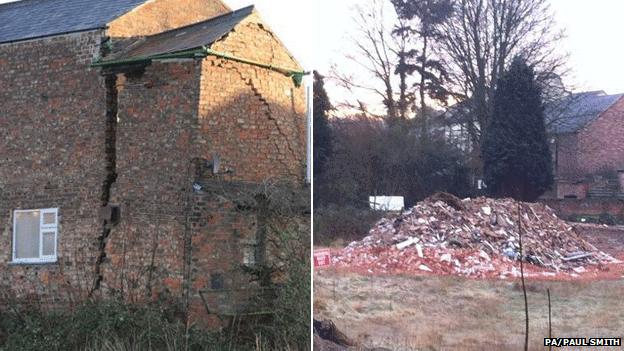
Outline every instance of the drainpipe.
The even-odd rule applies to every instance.
[[[306,92],[306,100],[307,110],[306,117],[307,115],[306,128],[306,140],[307,138],[306,147],[306,183],[310,184],[312,177],[312,146],[313,139],[312,128],[312,119],[313,109],[311,95],[311,88],[312,87],[308,86]]]

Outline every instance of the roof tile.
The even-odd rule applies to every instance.
[[[10,42],[85,30],[103,28],[114,19],[147,1],[147,0],[24,0],[0,5],[0,43]]]

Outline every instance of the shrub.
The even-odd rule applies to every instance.
[[[0,350],[34,351],[39,350],[178,350],[182,349],[195,350],[218,350],[221,343],[221,335],[193,329],[189,330],[188,339],[186,337],[186,329],[183,323],[174,317],[175,312],[163,304],[144,305],[140,306],[126,304],[113,300],[108,301],[86,302],[72,311],[44,311],[33,309],[19,309],[3,313],[0,319],[0,335],[6,335],[5,339],[0,341]]]
[[[598,221],[600,224],[613,225],[617,224],[617,219],[615,216],[608,213],[601,213],[598,218]]]
[[[351,206],[330,206],[326,207],[315,209],[313,221],[314,231],[314,245],[328,245],[336,240],[341,239],[348,241],[358,240],[367,235],[373,224],[383,216],[383,212],[374,211],[367,209],[362,209]]]

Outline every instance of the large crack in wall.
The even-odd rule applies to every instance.
[[[264,96],[258,87],[256,87],[253,81],[253,78],[246,78],[243,72],[242,72],[234,65],[228,67],[222,66],[223,68],[230,69],[236,72],[244,83],[249,86],[254,94],[259,100],[265,108],[267,118],[275,123],[276,129],[286,142],[287,147],[288,149],[295,159],[297,159],[298,154],[295,150],[287,133],[283,129],[279,121],[274,117],[273,112],[271,105]],[[282,164],[289,170],[289,163],[285,160],[281,160]],[[276,139],[275,144],[276,147],[279,151],[280,147],[278,142]]]
[[[108,208],[111,195],[111,189],[117,178],[116,167],[116,137],[117,125],[118,103],[117,76],[114,74],[107,74],[105,78],[106,102],[105,143],[105,178],[102,185],[100,202],[103,210]],[[98,253],[95,264],[93,285],[88,296],[92,296],[95,291],[99,290],[103,277],[101,267],[106,258],[106,243],[111,231],[111,225],[107,219],[103,219],[101,233],[98,239]]]

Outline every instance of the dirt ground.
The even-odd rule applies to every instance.
[[[333,320],[339,329],[365,347],[385,347],[394,350],[522,350],[524,335],[524,308],[520,280],[477,280],[451,276],[375,275],[330,268],[315,271],[314,280],[314,312],[316,318],[327,318]],[[609,268],[609,274],[598,279],[558,280],[527,280],[530,321],[530,349],[544,349],[543,338],[548,335],[548,306],[546,288],[550,289],[552,302],[552,337],[624,337],[624,264]],[[624,231],[594,230],[590,227],[584,229],[587,238],[597,247],[624,260]],[[615,349],[602,347],[601,350]]]

